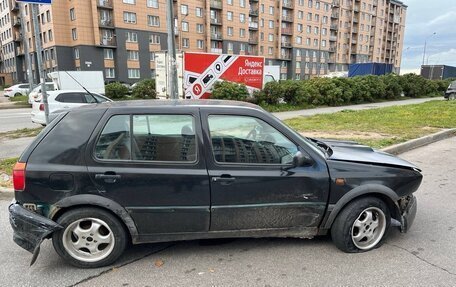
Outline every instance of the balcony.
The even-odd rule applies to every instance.
[[[292,28],[281,28],[281,34],[286,35],[292,35],[293,33],[293,32]]]
[[[258,30],[258,22],[249,22],[249,29],[252,30]]]
[[[283,41],[282,40],[281,45],[282,47],[287,48],[292,48],[292,44],[291,42]]]
[[[21,26],[21,18],[19,17],[14,17],[13,20],[13,25],[14,27],[18,27]]]
[[[282,19],[283,22],[293,22],[293,17],[290,15],[282,15],[281,19]]]
[[[339,17],[339,13],[338,12],[334,12],[331,14],[331,18],[336,19],[340,18]]]
[[[221,19],[217,18],[211,18],[211,21],[210,21],[212,25],[222,25],[222,23]]]
[[[113,5],[112,0],[98,0],[97,2],[97,6],[98,8],[109,9],[113,9]]]
[[[19,11],[19,7],[20,8],[18,3],[16,2],[13,6],[12,4],[11,11],[15,12]]]
[[[352,39],[351,42],[352,46],[353,45],[357,44],[357,40],[356,39]]]
[[[215,40],[222,41],[223,39],[222,34],[220,33],[211,33],[211,40]]]
[[[16,55],[19,56],[21,56],[25,55],[24,49],[20,48],[22,47],[17,47],[16,51]]]
[[[338,30],[338,25],[336,24],[331,24],[330,27],[331,30]]]
[[[211,47],[210,52],[220,54],[222,54],[223,51],[222,48],[212,48]]]
[[[279,55],[279,59],[284,60],[291,60],[291,53],[282,53]]]
[[[289,0],[283,0],[282,3],[282,7],[284,8],[293,9],[293,2]]]
[[[17,42],[21,42],[23,39],[23,38],[22,34],[18,33],[14,33],[16,34],[13,34],[13,41]]]
[[[337,36],[332,35],[329,37],[329,41],[336,42],[337,40]]]
[[[353,23],[359,23],[359,22],[358,18],[353,18]]]
[[[249,44],[256,45],[258,44],[258,39],[256,38],[249,38],[248,41]]]
[[[111,19],[100,19],[99,22],[99,26],[105,28],[114,28],[113,20]]]
[[[222,1],[212,0],[210,2],[210,8],[218,9],[222,9]]]
[[[116,44],[116,40],[113,36],[113,38],[101,38],[100,41],[100,46],[107,47],[114,47],[118,46]]]
[[[359,12],[360,11],[360,7],[357,5],[355,5],[353,9],[354,12]]]
[[[353,27],[352,32],[352,33],[356,33],[354,34],[358,33],[358,28],[357,27]]]
[[[332,6],[335,7],[340,7],[340,1],[339,0],[335,0],[332,2]]]
[[[255,9],[250,9],[249,11],[249,15],[252,16],[258,16],[259,12],[258,9],[254,10]]]
[[[336,52],[336,47],[330,47],[329,50],[329,52],[333,53]]]

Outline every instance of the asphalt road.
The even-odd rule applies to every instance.
[[[32,123],[30,114],[31,112],[31,108],[23,108],[19,109],[0,109],[0,133],[3,132],[10,131],[18,129],[27,128],[34,128],[41,127],[41,125]]]
[[[0,202],[0,259],[1,286],[194,286],[383,286],[456,286],[456,191],[453,184],[456,177],[456,138],[451,138],[404,154],[400,156],[417,164],[423,169],[424,177],[423,183],[417,194],[419,209],[414,225],[406,235],[392,229],[386,244],[377,250],[360,254],[344,254],[334,247],[329,237],[322,237],[310,240],[286,239],[248,239],[195,241],[135,246],[129,249],[116,265],[107,268],[84,270],[72,267],[63,262],[54,251],[50,241],[44,242],[40,256],[34,266],[28,267],[32,255],[13,244],[12,232],[8,222],[6,208],[11,199],[9,195],[1,195]]]

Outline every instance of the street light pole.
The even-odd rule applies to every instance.
[[[26,28],[25,17],[25,10],[26,8],[24,3],[20,3],[21,27],[22,31],[21,36],[22,34],[22,41],[26,63],[26,72],[29,85],[29,93],[32,91],[34,82],[30,56],[29,51],[29,46],[28,37],[26,37],[26,33],[25,26]]]
[[[169,95],[171,99],[179,99],[178,91],[176,61],[175,38],[174,27],[173,4],[173,0],[167,0],[167,32],[168,60],[168,72],[169,76],[168,81],[168,89]]]
[[[41,51],[43,50],[41,45],[39,21],[38,20],[38,4],[32,4],[32,15],[34,28],[35,46],[35,50],[37,57],[37,62],[35,67],[39,72],[39,76],[41,84],[41,89],[44,107],[45,115],[45,121],[47,125],[49,122],[49,114],[48,99],[46,91],[45,80],[46,75],[43,67],[42,55]]]
[[[435,32],[429,36],[425,39],[424,46],[423,56],[422,65],[426,64],[425,63],[426,48],[427,46],[427,40],[433,36],[436,35],[436,32]]]

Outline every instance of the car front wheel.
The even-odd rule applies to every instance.
[[[389,209],[385,203],[380,199],[373,197],[366,197],[352,202],[345,207],[338,215],[331,228],[331,235],[334,243],[342,251],[351,253],[368,251],[381,246],[389,230],[391,218]]]
[[[127,244],[127,240],[126,233],[120,221],[114,216],[107,211],[95,208],[85,208],[73,209],[63,214],[57,221],[64,228],[53,234],[53,246],[57,253],[68,262],[76,267],[89,268],[101,267],[111,264],[119,258],[123,252]]]

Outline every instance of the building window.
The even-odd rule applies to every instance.
[[[270,29],[274,28],[274,21],[273,20],[269,20],[269,28],[272,28]]]
[[[187,22],[183,22],[181,23],[182,31],[188,32],[189,30],[189,23]]]
[[[240,23],[244,23],[245,21],[245,14],[241,13],[239,15],[239,19]]]
[[[242,43],[240,45],[240,51],[243,52],[245,51],[245,45],[246,44]]]
[[[127,37],[126,41],[129,42],[134,42],[134,43],[138,42],[138,37],[136,32],[127,32],[126,35]]]
[[[134,50],[127,50],[127,58],[128,60],[137,61],[139,60],[139,52]]]
[[[243,37],[244,39],[245,35],[246,30],[242,28],[239,29],[239,34],[242,39]]]
[[[155,52],[150,52],[150,61],[154,62],[155,60]]]
[[[132,79],[136,79],[140,78],[140,69],[134,68],[130,69],[128,69],[128,78]]]
[[[123,13],[124,23],[136,24],[137,22],[136,17],[136,13],[130,12],[125,12]]]
[[[233,27],[227,27],[227,35],[229,36],[233,36]]]
[[[181,5],[181,14],[184,15],[188,15],[188,6],[186,5]]]
[[[73,21],[77,18],[76,17],[74,8],[71,8],[70,11],[70,20]]]
[[[48,35],[49,41],[53,41],[53,34],[52,30],[48,30]]]
[[[113,50],[111,49],[104,49],[104,59],[113,59]]]
[[[160,36],[156,34],[152,34],[151,36],[150,34],[149,43],[152,44],[160,44]]]
[[[72,39],[75,40],[77,40],[77,32],[76,28],[73,28],[71,31],[72,35]]]
[[[195,13],[197,17],[203,17],[203,9],[199,7],[196,7]]]
[[[322,40],[322,44],[321,42],[322,47],[326,47],[326,40]]]
[[[105,71],[105,77],[111,79],[111,78],[115,78],[115,69],[113,68],[106,68]]]
[[[271,55],[273,54],[273,48],[272,47],[268,47],[268,54]]]
[[[196,24],[196,27],[197,33],[202,33],[204,32],[204,28],[203,24]]]
[[[149,26],[158,27],[160,26],[160,21],[159,16],[155,16],[149,15],[147,16],[148,18],[148,24]]]
[[[298,36],[297,38],[296,36],[296,42],[297,44],[301,44],[302,42],[302,37]]]
[[[156,70],[155,69],[151,69],[151,78],[154,79],[156,78]]]
[[[274,14],[274,7],[273,6],[269,6],[269,14],[272,15]]]
[[[46,19],[48,23],[51,22],[51,15],[49,10],[47,11],[46,12]]]
[[[159,4],[158,0],[147,0],[147,7],[155,8],[159,8]]]
[[[240,7],[245,7],[246,4],[245,0],[239,0],[240,4]]]
[[[189,39],[187,38],[183,38],[182,41],[182,47],[185,48],[189,48]]]
[[[233,43],[232,42],[228,42],[228,44],[227,48],[229,51],[233,51]]]
[[[74,58],[76,59],[80,59],[80,57],[79,48],[74,48]]]
[[[135,4],[135,0],[123,0],[123,3],[128,4]]]
[[[268,40],[269,42],[273,42],[274,38],[273,34],[269,34],[268,36]]]
[[[197,40],[197,45],[198,49],[203,49],[204,47],[204,41],[202,40]]]

